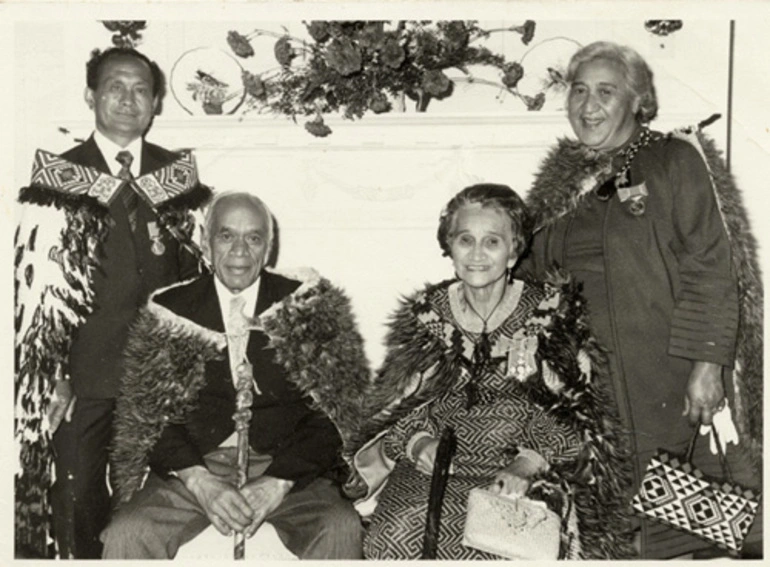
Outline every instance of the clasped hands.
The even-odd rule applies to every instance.
[[[530,486],[532,476],[548,467],[545,460],[533,451],[518,454],[511,463],[497,472],[487,489],[494,494],[511,497],[520,497],[525,495]],[[418,440],[413,447],[411,456],[417,470],[426,475],[432,475],[439,441],[433,437],[427,436]],[[453,474],[455,468],[451,465],[448,473]]]
[[[193,494],[215,528],[223,535],[229,535],[234,532],[244,532],[247,538],[253,536],[268,514],[277,508],[295,483],[291,481],[264,475],[250,481],[239,491],[227,477],[217,475],[202,466],[198,465],[177,472],[177,476]]]

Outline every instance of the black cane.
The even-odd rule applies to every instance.
[[[442,504],[452,458],[456,448],[456,438],[452,427],[446,427],[441,435],[434,464],[427,510],[422,552],[420,559],[432,560],[436,559]]]

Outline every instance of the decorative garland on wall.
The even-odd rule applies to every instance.
[[[525,57],[539,45],[557,39],[567,40],[580,47],[579,43],[568,38],[548,38],[533,46],[517,61],[510,61],[482,44],[495,33],[517,33],[522,43],[528,47],[535,37],[537,26],[533,20],[501,28],[483,29],[476,20],[412,21],[303,21],[307,37],[297,37],[284,28],[283,33],[260,29],[245,33],[231,29],[225,37],[233,55],[220,52],[218,61],[210,64],[217,70],[230,67],[226,81],[216,72],[199,68],[189,76],[182,89],[205,114],[275,113],[288,116],[297,121],[298,117],[307,117],[304,128],[315,137],[326,137],[332,132],[323,117],[337,112],[347,119],[359,119],[369,113],[380,114],[395,111],[405,112],[410,100],[416,112],[425,112],[432,101],[450,97],[461,82],[492,87],[498,89],[498,99],[508,95],[515,97],[530,111],[542,110],[548,96],[565,91],[564,70],[555,65],[547,67],[547,78],[536,92],[524,93],[517,88],[525,73],[534,72],[523,65]],[[111,32],[113,45],[134,48],[141,43],[146,22],[112,20],[101,22]],[[261,72],[246,71],[239,62],[255,56],[254,40],[261,37],[274,37],[273,54],[278,66]],[[682,20],[646,20],[643,27],[654,36],[667,37],[684,27]],[[498,70],[496,80],[479,77],[473,71],[482,67]],[[192,114],[190,106],[182,101],[172,82],[172,92],[180,105]],[[174,67],[186,56],[199,48],[183,54]]]
[[[251,41],[260,36],[276,36],[273,51],[279,68],[260,73],[243,72],[243,83],[247,96],[242,112],[267,111],[290,116],[313,116],[304,126],[313,135],[323,137],[332,132],[322,119],[325,114],[340,112],[347,119],[360,118],[368,113],[381,114],[395,109],[405,111],[407,98],[413,101],[416,112],[424,112],[432,100],[440,100],[452,95],[458,81],[492,86],[519,98],[528,110],[539,110],[545,101],[544,91],[533,97],[519,93],[515,87],[524,74],[523,66],[479,44],[495,33],[511,32],[519,34],[525,46],[534,38],[536,23],[530,19],[520,25],[488,30],[480,27],[476,21],[404,21],[318,21],[304,22],[310,40],[290,35],[287,30],[283,34],[257,29],[245,35],[231,29],[226,40],[235,55],[246,60],[255,54]],[[476,78],[472,70],[474,66],[490,67],[499,70],[499,82]],[[462,77],[450,78],[447,72],[455,69]]]

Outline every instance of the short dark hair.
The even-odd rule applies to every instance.
[[[444,256],[451,256],[451,240],[454,221],[457,211],[463,206],[471,204],[479,204],[483,207],[495,208],[509,218],[516,252],[519,256],[527,248],[534,226],[534,220],[524,202],[518,194],[506,185],[501,184],[483,183],[467,187],[454,196],[445,207],[440,216],[437,237]]]
[[[109,59],[117,57],[133,57],[138,59],[147,64],[151,72],[153,82],[152,87],[153,96],[161,99],[165,91],[165,78],[163,73],[157,64],[142,53],[132,48],[124,47],[111,47],[101,52],[98,48],[92,52],[91,57],[86,65],[86,78],[88,88],[95,91],[99,83],[100,74],[104,65]]]

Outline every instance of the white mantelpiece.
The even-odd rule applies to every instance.
[[[231,188],[251,191],[263,198],[278,220],[280,249],[277,268],[311,265],[348,291],[366,341],[367,352],[374,365],[380,363],[383,353],[384,324],[400,298],[425,283],[452,276],[451,262],[442,256],[435,237],[439,212],[452,195],[467,185],[480,182],[504,183],[525,194],[538,165],[557,138],[571,133],[563,113],[546,113],[441,115],[428,112],[423,114],[391,114],[366,117],[362,120],[328,119],[333,134],[325,138],[315,138],[288,118],[275,116],[221,117],[195,117],[166,121],[160,116],[147,138],[170,148],[194,148],[202,180],[218,190]],[[73,120],[61,124],[78,137],[87,136],[92,124]],[[678,116],[656,126],[663,129],[699,121],[704,116]]]

